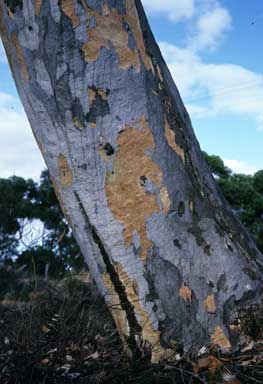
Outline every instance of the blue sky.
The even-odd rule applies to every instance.
[[[195,131],[202,148],[212,154],[217,154],[223,158],[226,164],[236,172],[251,173],[263,168],[263,57],[261,39],[263,32],[263,0],[252,0],[248,1],[233,0],[143,0],[154,33],[189,112],[192,120]],[[1,134],[0,149],[0,178],[14,174],[37,179],[44,164],[29,127],[17,95],[1,45],[0,48],[0,130]]]

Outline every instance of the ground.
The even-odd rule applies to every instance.
[[[226,383],[230,384],[249,383],[263,383],[263,344],[260,340],[261,332],[254,331],[262,328],[262,319],[259,314],[252,318],[254,334],[258,341],[248,343],[235,355],[222,355],[217,351],[203,348],[200,358],[194,359],[189,356],[181,356],[177,355],[173,362],[164,362],[158,365],[150,365],[147,359],[131,362],[127,359],[110,315],[104,303],[103,298],[99,296],[94,285],[90,283],[84,283],[74,277],[70,277],[58,282],[48,282],[38,281],[37,286],[33,285],[32,290],[23,301],[6,297],[0,304],[0,380],[1,384],[33,384],[92,383],[96,384],[155,383],[168,384],[193,383]],[[251,327],[251,323],[246,326]]]

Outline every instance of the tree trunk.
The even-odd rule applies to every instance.
[[[140,0],[0,0],[0,30],[16,85],[37,141],[44,157],[62,206],[98,288],[105,297],[127,350],[135,358],[148,352],[154,363],[166,358],[181,348],[195,352],[204,345],[213,343],[225,351],[239,346],[241,330],[234,320],[239,309],[250,305],[258,299],[262,286],[263,259],[253,242],[222,197],[204,161],[187,113],[147,22]]]

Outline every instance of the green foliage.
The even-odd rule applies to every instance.
[[[33,180],[24,180],[23,178],[14,176],[7,179],[0,179],[0,258],[7,258],[16,254],[16,248],[18,245],[18,236],[21,226],[20,221],[28,217],[31,221],[34,217],[33,200],[36,193],[36,186]]]
[[[209,155],[204,151],[203,150],[203,155],[207,163],[213,174],[217,176],[217,177],[226,178],[231,175],[231,170],[225,166],[223,160],[218,156],[213,155]]]
[[[218,184],[226,199],[234,209],[237,215],[254,238],[260,250],[263,252],[263,170],[259,171],[253,175],[233,174],[226,168],[222,160],[216,156],[209,156],[208,154],[204,153],[207,162],[211,170],[217,177],[216,179]]]
[[[0,268],[0,300],[19,300],[28,301],[30,297],[30,293],[33,291],[34,287],[32,281],[28,279],[22,279],[20,274],[14,271],[14,269]]]
[[[254,183],[254,187],[258,192],[262,194],[263,192],[263,170],[261,170],[256,173],[255,173],[253,181]]]

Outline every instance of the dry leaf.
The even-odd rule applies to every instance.
[[[95,341],[99,343],[102,341],[103,341],[103,340],[102,336],[98,334],[98,335],[95,336]]]
[[[254,348],[255,342],[253,341],[251,341],[249,345],[243,348],[241,351],[243,353],[250,351]]]
[[[213,356],[211,355],[204,358],[201,358],[199,359],[197,364],[195,364],[195,371],[197,368],[197,372],[195,372],[196,374],[199,370],[203,369],[207,369],[214,375],[217,369],[218,369],[222,366],[222,362]]]
[[[69,364],[66,364],[60,367],[60,369],[64,371],[65,371],[66,374],[70,371],[71,367]]]
[[[225,374],[224,376],[223,374],[223,379],[225,384],[241,384],[241,383],[235,376],[227,374]]]
[[[99,354],[97,351],[87,357],[87,359],[98,359],[99,358]]]
[[[44,358],[40,363],[42,365],[47,365],[49,363],[49,359],[48,358]]]
[[[49,333],[50,331],[50,330],[46,325],[42,325],[41,327],[41,331],[44,333]]]
[[[53,348],[55,349],[51,349],[51,350],[47,352],[47,354],[51,354],[57,352],[57,348]]]
[[[83,348],[85,350],[90,350],[91,348],[91,346],[89,345],[84,345]]]
[[[199,350],[198,355],[198,356],[202,356],[206,354],[207,352],[207,348],[204,346]]]

